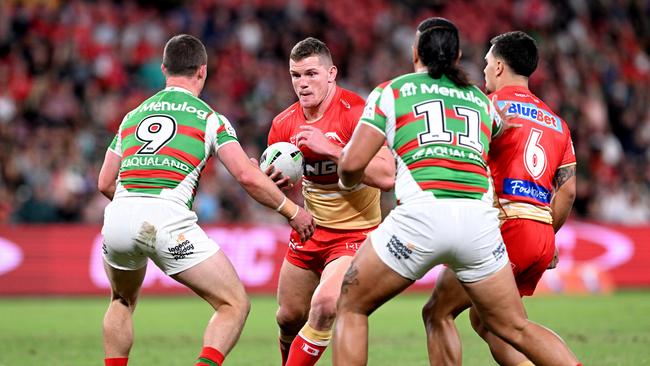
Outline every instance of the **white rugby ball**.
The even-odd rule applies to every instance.
[[[273,165],[274,169],[280,171],[283,176],[288,176],[291,183],[295,183],[302,177],[303,171],[303,155],[299,149],[293,144],[286,142],[277,142],[267,147],[261,156],[259,163],[261,170],[265,172],[270,165]]]

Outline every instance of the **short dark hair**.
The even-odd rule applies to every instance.
[[[426,65],[429,76],[435,79],[438,79],[445,75],[458,87],[467,87],[471,85],[466,74],[456,63],[460,50],[459,36],[457,27],[450,21],[444,18],[438,17],[431,17],[421,22],[417,29],[420,33],[417,46],[417,52],[423,64]]]
[[[193,76],[201,66],[207,64],[207,53],[204,45],[199,39],[193,36],[185,34],[181,34],[173,37],[166,43],[163,55],[163,65],[169,75],[176,76]]]
[[[494,56],[503,59],[508,66],[517,74],[522,76],[529,77],[536,69],[539,58],[537,45],[534,39],[527,34],[521,31],[512,31],[497,36],[491,39],[490,43],[493,45],[492,52]]]
[[[299,61],[311,56],[318,56],[325,57],[328,61],[332,62],[332,59],[330,51],[325,43],[313,37],[309,37],[297,43],[292,49],[290,55],[290,59],[294,61]]]

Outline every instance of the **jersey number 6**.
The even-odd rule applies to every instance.
[[[140,122],[137,127],[135,133],[136,138],[145,144],[138,150],[137,154],[146,154],[148,155],[155,154],[166,144],[173,139],[176,134],[177,129],[175,120],[171,117],[167,115],[153,115],[147,117]]]
[[[547,164],[547,158],[543,146],[539,143],[543,134],[543,131],[533,128],[532,128],[524,149],[524,164],[529,174],[536,180],[540,178],[545,171]]]

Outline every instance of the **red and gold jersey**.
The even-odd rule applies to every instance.
[[[303,194],[305,198],[305,207],[313,216],[319,226],[337,229],[361,229],[378,225],[382,219],[379,203],[380,191],[376,188],[360,185],[353,191],[343,191],[338,188],[337,164],[324,156],[317,154],[305,147],[301,147],[305,163],[303,174]],[[307,125],[320,129],[329,140],[340,146],[344,146],[350,139],[363,111],[365,102],[359,95],[336,86],[335,94],[329,106],[322,117],[315,121],[307,122],[298,101],[274,118],[268,137],[268,144],[283,142],[297,143],[296,136],[301,131],[300,126]]]
[[[501,89],[492,94],[497,97],[497,104],[501,108],[510,103],[507,114],[518,114],[513,123],[520,123],[523,127],[509,129],[500,137],[492,141],[488,159],[488,163],[494,184],[502,219],[513,218],[525,218],[552,223],[550,204],[554,185],[553,181],[558,168],[577,164],[568,125],[559,117],[542,101],[523,86],[509,86]]]

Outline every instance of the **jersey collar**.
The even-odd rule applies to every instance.
[[[174,91],[181,92],[189,94],[193,94],[190,91],[184,88],[176,86],[169,86],[165,88],[164,91]]]

